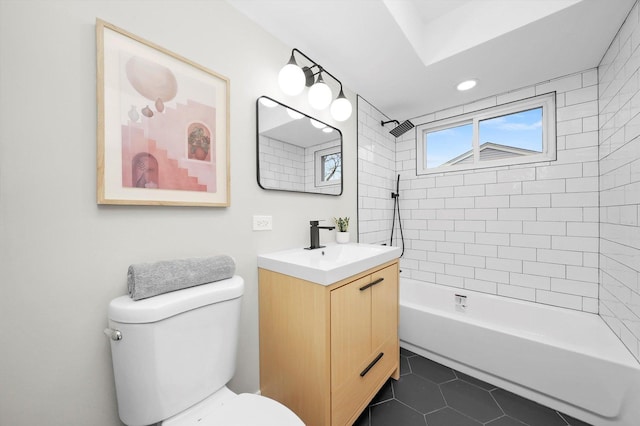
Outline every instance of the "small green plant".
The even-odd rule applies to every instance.
[[[334,221],[337,227],[339,232],[346,232],[348,231],[349,221],[349,217],[339,218],[335,218],[334,216]]]

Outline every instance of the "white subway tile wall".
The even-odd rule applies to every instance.
[[[640,31],[638,3],[636,3],[599,65],[599,101],[600,215],[600,294],[599,313],[635,356],[640,360],[640,70]],[[580,279],[595,274],[591,270],[572,269],[570,279]],[[585,236],[592,233],[593,229],[572,227],[573,235]]]
[[[557,90],[557,118],[558,160],[525,165],[507,166],[425,176],[416,176],[416,131],[408,132],[396,141],[369,129],[368,123],[376,124],[375,109],[362,101],[359,140],[360,164],[367,163],[360,171],[360,217],[370,219],[393,207],[388,186],[396,172],[401,174],[400,200],[407,251],[401,262],[402,275],[415,279],[590,312],[598,311],[598,112],[597,69],[586,71],[429,115],[412,121],[417,124]],[[388,242],[390,217],[386,222],[365,225],[360,242]],[[376,184],[385,181],[385,190],[377,192]],[[395,149],[395,167],[388,163]]]
[[[260,136],[260,182],[264,188],[276,188],[294,191],[304,191],[305,187],[305,150],[300,147],[261,135]]]
[[[402,156],[396,157],[396,140],[389,132],[394,126],[393,122],[384,127],[380,123],[389,119],[362,98],[358,98],[358,220],[359,242],[374,244],[389,244],[390,240],[393,215],[393,200],[390,194],[396,190],[396,161],[414,162],[410,152],[404,152]],[[417,187],[411,194],[413,202],[409,203],[405,202],[401,207],[418,208],[418,200],[426,198],[426,187]],[[421,228],[417,222],[413,227],[414,231]],[[412,238],[417,241],[420,233],[415,233]],[[399,231],[395,231],[394,238],[399,235]],[[411,259],[407,251],[407,260]]]
[[[640,360],[640,14],[637,2],[597,68],[423,116],[413,121],[416,125],[553,91],[557,92],[557,161],[417,177],[416,172],[416,132],[412,131],[395,140],[379,123],[387,118],[365,101],[359,98],[359,201],[360,242],[389,243],[396,173],[401,175],[401,203],[406,249],[401,265],[402,275],[415,279],[600,314],[633,354]]]
[[[317,187],[315,183],[315,152],[335,146],[336,140],[305,148],[260,135],[260,182],[263,187],[294,191],[336,194],[335,186]]]

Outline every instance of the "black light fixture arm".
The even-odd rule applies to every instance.
[[[298,52],[297,53],[313,64],[311,67],[306,67],[310,70],[315,67],[317,67],[318,71],[314,73],[310,71],[309,75],[314,76],[318,74],[323,73],[329,76],[339,84],[340,88],[340,94],[343,91],[342,84],[340,81],[323,67],[309,57],[298,49],[293,47],[291,56],[294,57],[294,53]],[[309,80],[307,80],[307,87],[314,83],[308,84]],[[304,75],[307,75],[306,71]]]

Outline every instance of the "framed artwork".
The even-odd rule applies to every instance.
[[[96,20],[97,56],[97,100],[98,118],[97,141],[97,204],[205,206],[230,206],[229,121],[229,80],[221,75],[106,22]]]

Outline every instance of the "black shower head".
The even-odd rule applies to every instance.
[[[390,131],[390,132],[393,136],[397,138],[405,133],[414,127],[414,124],[409,120],[407,120],[400,124],[397,120],[391,120],[386,122],[382,121],[381,123],[383,126],[389,123],[396,123],[396,127],[391,130]]]

